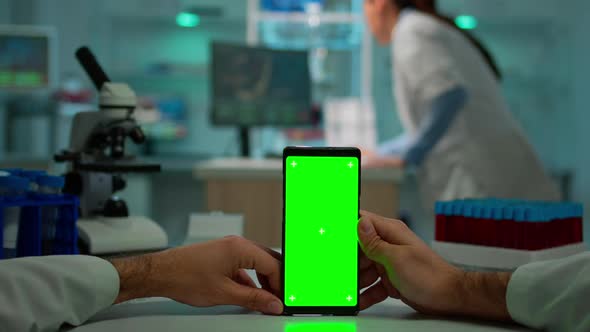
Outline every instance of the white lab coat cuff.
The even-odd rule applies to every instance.
[[[86,256],[48,256],[13,259],[0,262],[0,321],[2,326],[0,330],[13,331],[55,331],[63,324],[80,325],[99,312],[111,306],[117,297],[119,290],[119,275],[111,263],[96,257]]]

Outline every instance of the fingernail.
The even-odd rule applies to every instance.
[[[361,230],[366,234],[370,234],[373,232],[374,228],[371,222],[367,221],[369,220],[362,219],[360,223]]]
[[[281,314],[283,309],[282,310],[282,306],[281,302],[274,300],[268,306],[268,313],[275,314]]]

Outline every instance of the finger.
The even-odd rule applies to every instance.
[[[253,241],[250,242],[266,252],[272,256],[276,259],[280,261],[282,260],[282,254],[261,244],[257,242]],[[236,236],[234,235],[229,235],[224,238],[236,238]]]
[[[387,272],[383,266],[377,263],[376,268],[377,272],[381,279],[380,281],[383,285],[387,292],[390,297],[398,299],[400,298],[400,293],[398,289],[394,286],[387,273]]]
[[[282,254],[278,252],[263,245],[256,242],[252,242],[258,247],[266,252],[279,261],[282,261]]]
[[[358,224],[358,234],[360,247],[368,258],[374,261],[384,264],[386,263],[386,256],[393,250],[393,246],[382,239],[376,231],[370,218],[363,217]]]
[[[279,261],[282,261],[282,254],[259,243],[254,241],[252,241],[255,245],[266,252]],[[263,275],[257,272],[256,274],[257,276],[258,281],[263,289],[267,290],[268,291],[273,291],[267,278]]]
[[[372,285],[378,280],[380,276],[374,265],[366,270],[361,272],[359,280],[359,285],[361,289],[363,289]]]
[[[376,304],[384,301],[388,296],[387,292],[381,283],[377,283],[372,287],[366,290],[361,294],[359,302],[359,306],[360,310],[364,310]]]
[[[259,288],[254,288],[246,286],[230,281],[225,288],[225,303],[232,305],[236,305],[255,311],[257,311],[268,314],[279,315],[283,312],[283,306],[280,300],[275,296],[269,292]]]
[[[389,280],[384,280],[384,286],[387,290],[389,287],[388,293],[389,297],[396,299],[401,299],[402,296],[398,289],[396,288],[392,285],[391,284]]]
[[[244,269],[240,269],[236,274],[235,278],[234,279],[239,283],[243,285],[255,288],[257,288],[256,284]]]
[[[361,212],[362,220],[365,221],[370,222],[378,235],[385,241],[391,244],[398,245],[408,245],[421,243],[421,240],[401,221],[393,219],[389,219],[367,212],[363,211]]]
[[[365,270],[369,268],[373,265],[374,265],[374,262],[369,259],[364,253],[360,247],[359,248],[359,269],[361,270]]]
[[[280,289],[280,262],[269,253],[246,239],[240,238],[232,238],[230,244],[232,253],[238,257],[238,266],[234,268],[249,269],[254,269],[259,274],[267,278],[270,286],[274,293],[278,293]]]
[[[257,273],[257,278],[262,288],[268,291],[273,291],[267,278],[263,275],[259,273]]]

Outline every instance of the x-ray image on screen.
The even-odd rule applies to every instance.
[[[283,126],[308,125],[312,119],[311,102],[311,83],[308,60],[308,53],[300,51],[281,51],[237,45],[220,43],[213,43],[212,48],[212,66],[211,70],[212,84],[212,120],[215,125],[227,125],[247,127],[268,125]]]

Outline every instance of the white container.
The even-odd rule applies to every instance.
[[[471,270],[487,270],[514,271],[519,267],[530,263],[563,258],[581,253],[587,251],[586,243],[573,244],[549,249],[532,251],[481,246],[446,242],[433,241],[432,246],[433,250],[452,264]]]
[[[234,235],[243,236],[244,223],[244,219],[242,215],[218,213],[212,213],[208,214],[191,214],[190,217],[186,240],[185,240],[184,244],[189,244],[203,242],[220,238],[225,236]]]

